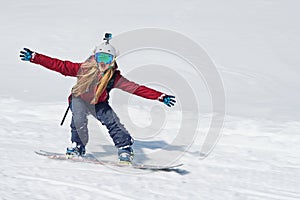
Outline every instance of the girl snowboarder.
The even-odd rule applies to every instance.
[[[105,34],[104,42],[95,48],[93,54],[84,63],[75,63],[68,61],[64,61],[31,51],[27,48],[20,52],[21,60],[38,64],[67,76],[77,77],[77,83],[72,89],[72,93],[69,98],[70,108],[72,112],[71,129],[71,140],[74,145],[67,148],[66,155],[70,157],[77,156],[84,156],[86,151],[85,148],[88,142],[87,115],[91,114],[104,125],[106,126],[111,137],[115,145],[118,149],[118,157],[121,162],[131,162],[133,158],[133,150],[131,146],[134,141],[133,139],[120,121],[118,117],[108,103],[109,93],[112,88],[118,88],[125,91],[148,99],[158,100],[169,106],[174,106],[175,100],[174,96],[164,94],[160,92],[128,80],[121,75],[116,60],[116,50],[109,42],[111,36],[110,32]]]

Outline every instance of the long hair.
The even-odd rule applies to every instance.
[[[98,102],[99,98],[107,86],[114,73],[115,69],[117,66],[115,62],[113,62],[109,69],[107,69],[103,75],[97,65],[97,63],[93,56],[90,56],[85,62],[81,64],[80,69],[77,76],[77,81],[76,85],[72,88],[72,94],[76,96],[76,97],[81,95],[87,92],[94,92],[94,97],[91,101],[90,103],[92,104],[96,104]],[[94,88],[97,87],[97,91],[89,91]]]

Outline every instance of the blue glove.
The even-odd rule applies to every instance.
[[[170,107],[173,106],[174,106],[175,102],[176,104],[175,97],[176,96],[167,95],[165,95],[159,100],[165,104]]]
[[[28,48],[24,48],[25,51],[20,51],[20,54],[21,60],[26,61],[30,61],[33,55],[32,56],[33,52],[34,51],[29,50]]]

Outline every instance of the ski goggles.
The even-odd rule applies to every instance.
[[[95,59],[97,63],[101,63],[102,62],[106,64],[108,64],[112,63],[113,59],[113,55],[101,52],[99,52],[95,54]]]

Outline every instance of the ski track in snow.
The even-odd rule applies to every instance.
[[[75,189],[80,191],[83,190],[86,192],[97,193],[94,195],[98,195],[102,197],[100,198],[117,199],[122,199],[126,200],[135,199],[132,197],[128,197],[131,195],[124,196],[124,194],[119,194],[118,192],[110,190],[110,191],[102,189],[96,188],[95,187],[91,185],[87,185],[86,183],[76,182],[71,183],[71,182],[60,181],[51,179],[41,178],[34,177],[28,176],[20,175],[15,178],[27,180],[35,182],[35,181],[40,182],[44,182],[47,184],[49,184],[57,186],[66,186],[71,189],[69,190],[73,190]]]

